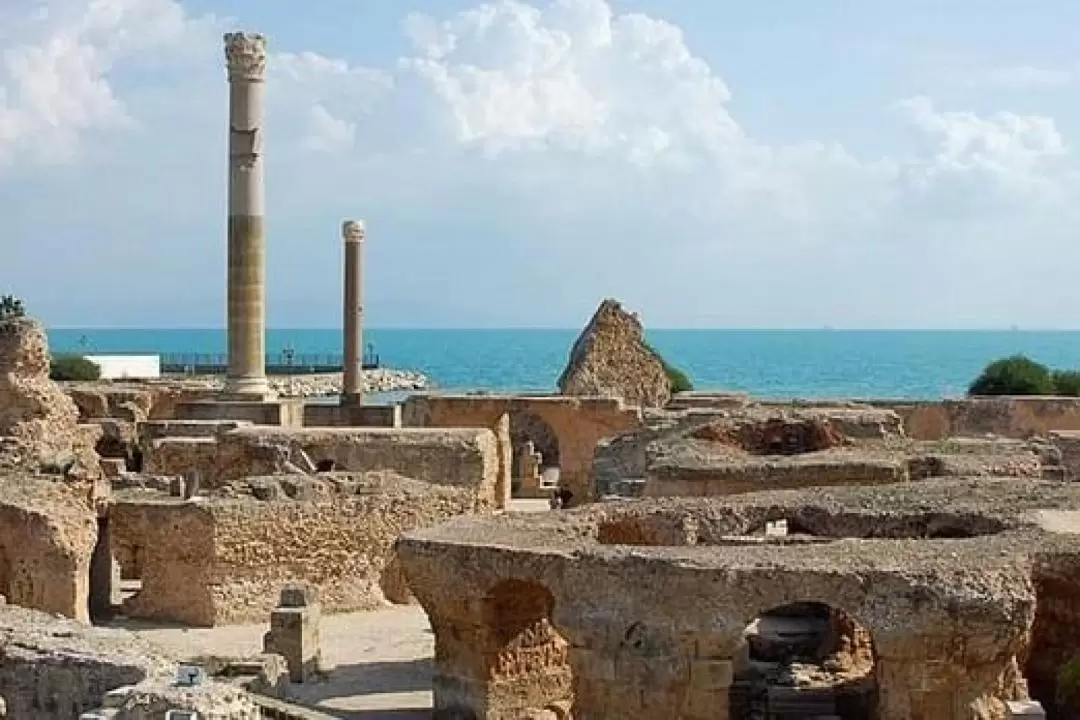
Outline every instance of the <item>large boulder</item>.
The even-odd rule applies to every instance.
[[[54,467],[71,467],[77,463],[85,469],[97,472],[97,456],[93,449],[93,440],[79,424],[79,414],[75,403],[50,377],[50,356],[46,333],[41,324],[27,317],[0,321],[0,467],[12,467],[33,472]]]
[[[631,404],[643,407],[662,407],[671,399],[672,386],[661,359],[645,341],[643,327],[637,316],[624,310],[618,301],[606,298],[576,341],[571,351],[568,364],[558,381],[559,390],[565,395],[618,397]]]

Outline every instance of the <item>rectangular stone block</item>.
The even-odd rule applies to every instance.
[[[1012,701],[1006,702],[1006,719],[1041,720],[1045,720],[1046,714],[1042,706],[1038,701],[1028,700],[1022,701]]]

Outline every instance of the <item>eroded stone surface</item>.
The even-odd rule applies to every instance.
[[[53,477],[21,475],[0,475],[0,592],[10,603],[71,617],[84,622],[88,621],[90,562],[97,538],[97,517],[92,498],[82,493],[83,489]]]
[[[1080,510],[1080,486],[1033,480],[945,479],[932,483],[760,493],[711,500],[676,498],[596,505],[568,512],[458,519],[402,538],[397,547],[412,589],[430,616],[437,642],[436,717],[464,710],[482,718],[511,718],[557,701],[573,701],[575,717],[726,717],[738,678],[745,678],[745,627],[765,612],[796,603],[816,602],[840,611],[869,634],[873,652],[878,718],[1000,718],[1006,700],[1027,697],[1021,669],[1026,669],[1033,684],[1045,683],[1052,673],[1026,661],[1053,644],[1055,659],[1080,648],[1062,629],[1066,590],[1060,586],[1071,571],[1059,563],[1077,556],[1077,539],[1072,533],[1048,532],[1038,510]],[[844,632],[849,657],[865,645],[852,630]],[[788,533],[767,534],[767,525],[784,519]]]
[[[45,470],[76,468],[90,476],[100,475],[92,439],[80,428],[78,409],[68,396],[49,378],[50,357],[46,334],[40,323],[27,318],[0,321],[0,440],[0,469],[34,472]]]
[[[644,407],[662,407],[671,398],[672,388],[660,358],[644,341],[644,330],[638,318],[627,311],[615,300],[605,299],[572,347],[568,364],[558,380],[558,386],[562,394],[613,397],[621,398],[629,404]]]
[[[200,626],[264,620],[274,608],[282,587],[297,581],[317,586],[325,612],[340,612],[376,608],[388,601],[409,600],[393,551],[393,540],[404,531],[432,525],[459,514],[491,511],[494,507],[474,489],[436,485],[385,472],[255,477],[238,481],[191,502],[148,490],[120,491],[110,513],[111,542],[122,565],[135,565],[143,587],[125,603],[125,612],[133,617],[174,621]]]

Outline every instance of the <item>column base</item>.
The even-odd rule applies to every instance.
[[[340,405],[346,407],[357,407],[363,405],[364,396],[362,392],[350,393],[352,392],[344,392],[340,394],[339,399]]]
[[[256,401],[264,401],[276,399],[276,394],[272,392],[265,377],[249,377],[239,378],[227,377],[224,388],[221,395],[222,399],[231,400]]]

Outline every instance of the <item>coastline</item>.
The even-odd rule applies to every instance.
[[[271,375],[266,378],[272,390],[281,397],[312,398],[340,395],[343,381],[343,373],[333,373],[282,375]],[[371,370],[364,370],[362,374],[365,393],[384,393],[406,391],[417,391],[429,389],[434,385],[427,376],[417,371],[380,368]],[[217,389],[224,387],[225,377],[220,375],[169,375],[166,379],[182,379],[205,383],[208,387]]]

